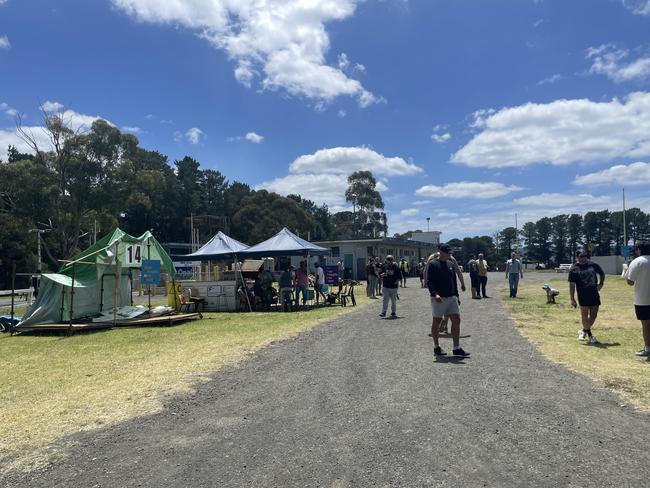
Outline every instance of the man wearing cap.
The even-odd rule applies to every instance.
[[[402,273],[397,264],[396,264],[392,255],[387,255],[385,264],[381,268],[379,275],[383,282],[383,298],[382,311],[379,316],[385,318],[389,300],[391,303],[391,318],[396,318],[396,306],[397,294],[399,283],[402,277]]]
[[[429,261],[426,277],[430,294],[433,315],[431,333],[434,344],[434,353],[437,357],[445,354],[439,344],[439,329],[443,316],[448,316],[451,320],[451,332],[453,344],[453,356],[466,357],[470,355],[459,346],[460,332],[460,317],[459,302],[455,290],[455,275],[460,279],[462,292],[466,289],[463,277],[457,264],[451,260],[451,247],[447,244],[440,244],[438,248],[440,253],[438,258]]]
[[[603,286],[605,279],[605,274],[601,267],[596,263],[590,261],[588,251],[584,250],[580,250],[577,254],[577,262],[570,267],[568,276],[571,305],[575,308],[579,302],[583,329],[579,331],[578,338],[581,342],[588,338],[590,344],[598,344],[598,340],[593,335],[591,330],[594,324],[598,314],[599,307],[601,303],[599,293]],[[577,289],[578,303],[574,299]]]

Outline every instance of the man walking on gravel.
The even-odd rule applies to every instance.
[[[580,306],[581,316],[583,328],[579,332],[578,339],[583,342],[587,337],[590,344],[598,344],[598,340],[593,335],[591,330],[597,317],[600,304],[601,304],[599,292],[602,288],[605,280],[605,273],[599,265],[589,260],[589,253],[585,250],[579,250],[578,255],[577,262],[573,264],[569,271],[568,279],[571,304],[574,308],[577,307],[575,296],[577,289],[578,302]]]
[[[431,330],[434,346],[434,355],[439,356],[446,355],[439,344],[439,329],[443,316],[448,316],[451,320],[451,332],[453,344],[453,355],[463,357],[471,355],[462,349],[459,344],[460,334],[460,322],[461,322],[458,298],[455,293],[454,285],[455,275],[460,279],[461,289],[465,291],[464,279],[457,265],[450,259],[451,247],[447,244],[440,244],[438,248],[440,253],[439,257],[430,261],[426,275],[428,288],[430,293],[433,319]]]
[[[398,287],[402,276],[401,271],[395,262],[393,256],[387,255],[385,264],[381,268],[380,277],[383,281],[383,298],[382,311],[379,316],[385,318],[389,300],[391,304],[391,318],[396,318],[396,304]]]
[[[523,278],[523,271],[522,267],[521,262],[517,257],[516,252],[512,252],[511,257],[506,264],[506,268],[505,273],[509,283],[510,293],[510,298],[516,298],[518,289],[519,277]]]
[[[626,273],[627,284],[634,286],[634,302],[637,319],[641,321],[643,333],[644,347],[635,354],[641,357],[650,357],[650,242],[646,241],[638,241],[635,247],[635,253],[637,257],[631,262]]]

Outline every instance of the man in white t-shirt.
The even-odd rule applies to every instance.
[[[627,283],[634,286],[634,302],[637,319],[641,321],[643,332],[644,348],[637,352],[636,355],[642,357],[650,357],[650,241],[637,241],[635,248],[635,255],[637,256],[629,265],[626,275]]]
[[[323,287],[325,279],[323,268],[320,263],[316,262],[315,265],[315,272],[316,276],[315,287],[315,294],[316,304],[319,304],[319,297],[322,297],[324,303],[326,303],[326,298],[323,292]]]

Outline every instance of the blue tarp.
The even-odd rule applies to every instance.
[[[219,231],[214,237],[198,250],[192,254],[184,255],[173,255],[172,258],[174,261],[215,260],[224,260],[233,259],[243,251],[250,247],[234,239]]]
[[[319,255],[326,255],[330,254],[330,250],[311,243],[295,235],[286,228],[284,228],[274,236],[239,253],[239,256],[246,259],[280,256],[296,256]]]

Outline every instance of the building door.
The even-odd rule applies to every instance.
[[[366,278],[366,273],[365,269],[366,265],[366,259],[364,258],[357,258],[357,280],[365,280]]]
[[[353,269],[354,263],[352,254],[344,254],[344,277],[345,279],[349,279],[354,278],[353,275]]]

